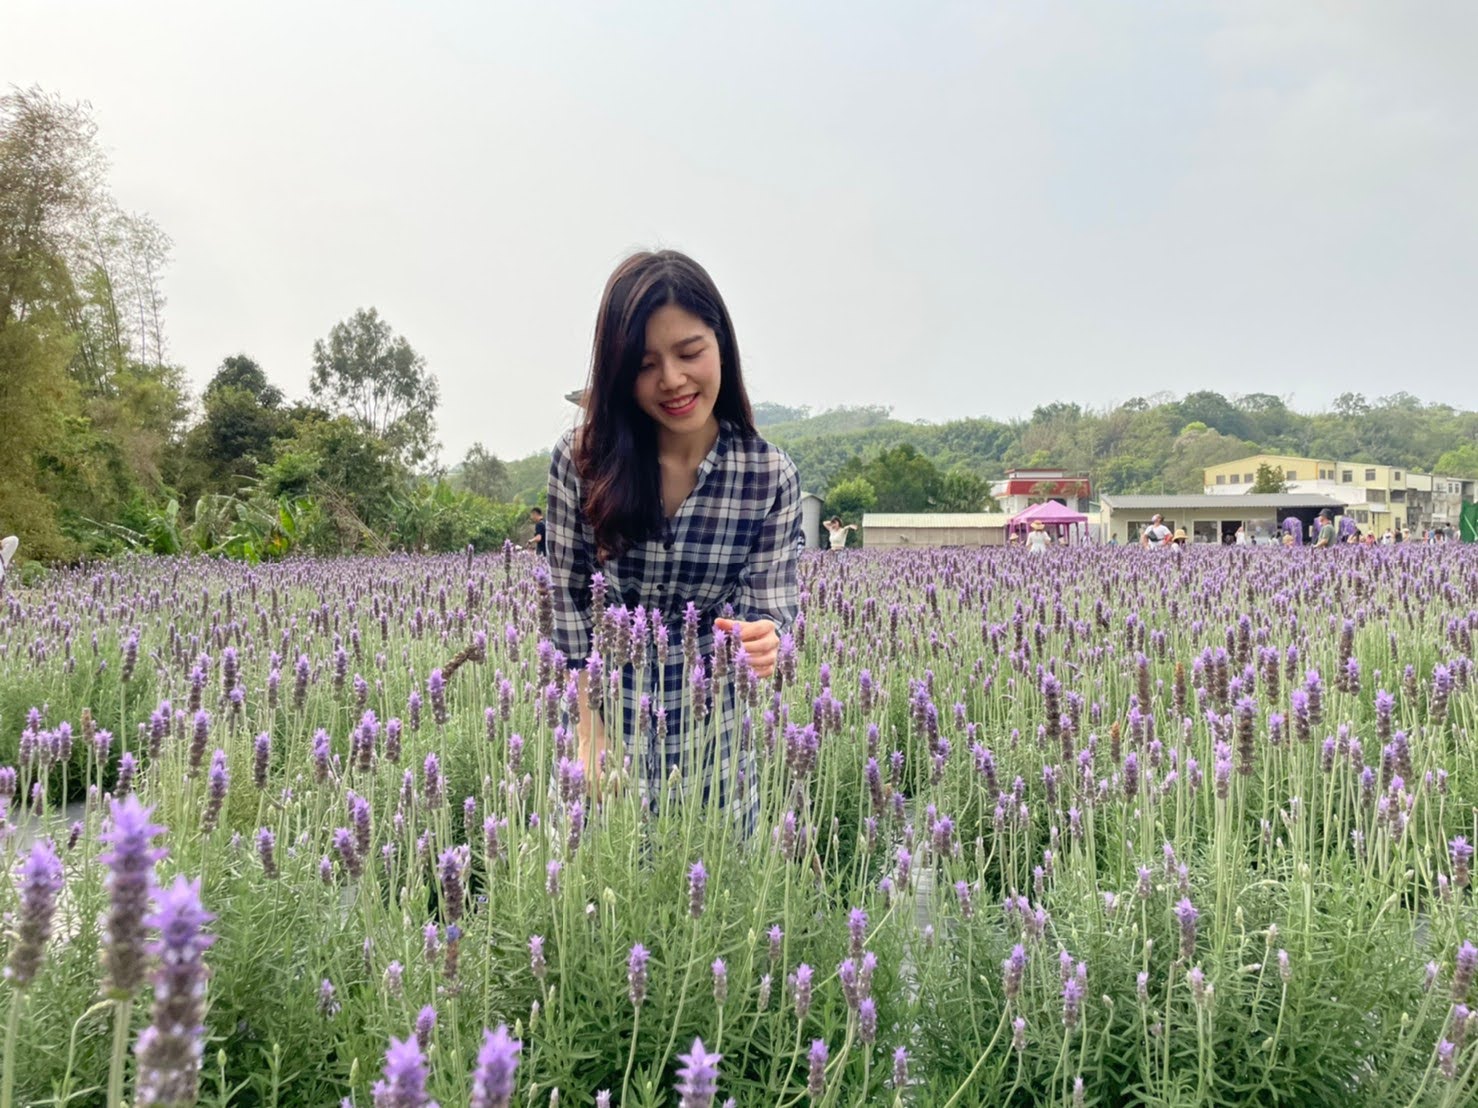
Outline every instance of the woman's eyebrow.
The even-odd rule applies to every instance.
[[[705,336],[699,334],[695,334],[679,341],[675,346],[680,347],[687,346],[695,342],[703,341]]]

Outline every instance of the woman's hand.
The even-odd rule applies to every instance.
[[[591,707],[589,701],[589,689],[586,672],[581,670],[578,679],[578,685],[581,708],[576,728],[578,760],[582,763],[587,790],[597,802],[601,799],[605,774],[602,767],[603,757],[607,751],[607,738],[604,723]]]
[[[756,676],[766,678],[773,675],[778,657],[779,637],[775,622],[768,620],[745,622],[718,618],[714,622],[715,629],[723,631],[727,635],[736,636],[746,653],[751,667]]]

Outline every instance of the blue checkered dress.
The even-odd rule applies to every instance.
[[[773,620],[784,635],[798,613],[797,563],[800,522],[800,483],[794,463],[781,450],[722,421],[718,440],[698,470],[696,487],[658,538],[636,546],[618,558],[597,565],[593,538],[582,510],[583,493],[572,458],[574,430],[565,434],[554,448],[548,492],[546,547],[554,598],[553,644],[574,667],[581,667],[597,645],[618,656],[603,658],[608,678],[615,660],[630,654],[621,633],[630,623],[620,609],[646,608],[651,632],[665,627],[669,644],[666,664],[659,664],[653,644],[646,645],[644,663],[621,666],[621,739],[648,800],[654,799],[675,768],[680,773],[684,796],[707,798],[716,786],[718,804],[735,809],[746,826],[753,826],[759,803],[754,752],[730,678],[714,680],[712,624],[715,617]],[[684,656],[684,614],[691,603],[699,615],[696,642],[708,680],[707,694],[696,692]],[[598,629],[591,579],[598,570],[603,575],[605,606]],[[613,751],[615,730],[607,724]]]

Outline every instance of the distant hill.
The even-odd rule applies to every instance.
[[[934,423],[900,421],[884,407],[841,407],[812,414],[809,409],[768,403],[756,405],[756,420],[767,438],[786,449],[799,467],[804,489],[824,495],[838,471],[851,457],[867,458],[898,445],[911,444],[943,472],[959,469],[993,480],[1010,467],[1058,466],[1091,475],[1098,492],[1199,493],[1204,467],[1262,451],[1399,466],[1419,471],[1478,477],[1478,413],[1424,402],[1404,393],[1369,401],[1355,393],[1341,396],[1329,412],[1299,414],[1279,398],[1264,393],[1230,398],[1203,390],[1178,398],[1166,395],[1133,399],[1115,408],[1093,411],[1065,401],[1037,407],[1029,419],[1003,422],[985,417]],[[531,504],[545,493],[548,453],[507,464],[511,485],[520,499]]]

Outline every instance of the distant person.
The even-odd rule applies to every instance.
[[[1317,548],[1332,548],[1336,543],[1336,534],[1332,516],[1328,510],[1320,511],[1317,524],[1317,536],[1313,546]]]
[[[1183,548],[1187,545],[1188,539],[1188,535],[1184,528],[1178,528],[1175,532],[1172,539],[1172,545],[1178,550]]]
[[[1296,543],[1295,535],[1291,532],[1285,531],[1282,537],[1282,544],[1286,547],[1294,547]]]
[[[1404,541],[1404,535],[1401,527],[1398,525],[1394,528],[1393,535],[1393,544],[1402,544]]]
[[[1026,541],[1026,546],[1028,554],[1042,554],[1050,547],[1051,541],[1045,530],[1044,525],[1039,521],[1032,521]]]
[[[19,539],[12,534],[0,540],[0,585],[2,587],[10,564],[19,546]]]
[[[1164,525],[1162,516],[1157,513],[1152,518],[1151,525],[1142,532],[1140,538],[1140,546],[1145,549],[1164,546],[1171,536],[1170,530]]]
[[[543,510],[536,506],[530,509],[529,517],[533,525],[534,534],[530,542],[530,547],[537,555],[546,556],[545,540],[546,536],[546,527]]]
[[[1248,545],[1249,540],[1244,526],[1239,525],[1235,533],[1234,539],[1235,545]]]
[[[829,534],[829,548],[836,553],[846,548],[848,533],[858,530],[855,525],[844,525],[839,517],[834,516],[825,523]]]

